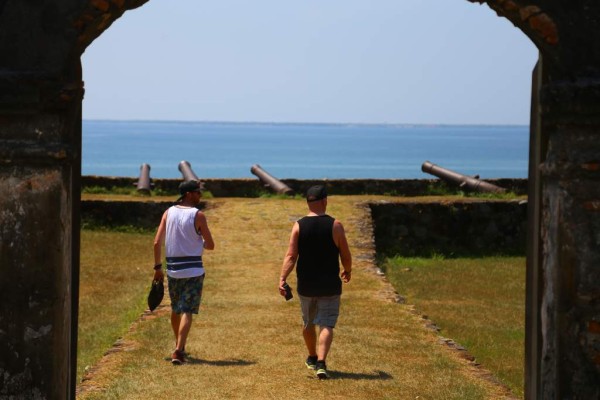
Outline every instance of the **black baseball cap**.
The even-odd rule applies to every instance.
[[[321,200],[327,197],[327,193],[326,189],[324,185],[317,185],[309,188],[306,193],[306,198],[307,202],[311,202]]]
[[[187,192],[201,192],[201,185],[198,181],[194,180],[189,180],[191,181],[186,181],[182,182],[179,186],[180,195],[181,195],[177,200],[177,201],[181,201]]]

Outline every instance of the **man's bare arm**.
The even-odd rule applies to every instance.
[[[212,235],[208,226],[207,220],[205,214],[200,211],[196,214],[196,218],[195,220],[197,229],[203,237],[204,243],[204,248],[208,250],[212,250],[215,248],[215,244]]]
[[[334,220],[333,233],[334,241],[340,253],[340,259],[344,270],[341,275],[345,283],[349,282],[351,278],[352,266],[352,258],[351,254],[345,233],[343,226],[338,220]]]
[[[161,264],[162,264],[162,257],[161,252],[162,246],[164,242],[166,233],[166,226],[167,210],[163,214],[163,215],[155,236],[153,245],[154,261],[155,266]],[[162,269],[155,269],[154,278],[156,280],[162,280],[164,277]]]
[[[298,246],[299,228],[299,224],[296,222],[293,227],[290,237],[289,245],[283,263],[280,275],[279,288],[280,293],[283,297],[285,294],[285,290],[283,286],[285,283],[287,278],[294,268],[298,257]]]

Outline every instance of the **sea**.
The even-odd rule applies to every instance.
[[[150,165],[150,178],[183,178],[178,168],[181,161],[187,161],[198,178],[255,178],[249,169],[256,163],[276,178],[311,179],[430,179],[434,177],[421,171],[422,164],[426,161],[466,175],[479,175],[481,179],[506,178],[527,178],[529,127],[525,125],[421,125],[399,124],[288,123],[146,121],[83,120],[82,174],[119,177],[138,177],[142,164]]]

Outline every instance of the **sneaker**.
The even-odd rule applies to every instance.
[[[177,350],[176,349],[172,355],[172,360],[171,360],[173,365],[180,365],[184,363],[185,361],[184,353],[181,351]]]
[[[187,354],[188,355],[185,349],[185,345],[184,348],[179,352],[183,354],[184,358],[187,358]],[[176,349],[177,347],[177,343],[175,343],[174,348]]]
[[[317,361],[317,356],[308,356],[308,358],[306,360],[305,365],[306,365],[308,369],[315,370]]]
[[[325,361],[317,361],[315,368],[317,377],[320,379],[327,379],[328,377],[327,371],[326,369],[326,365]]]

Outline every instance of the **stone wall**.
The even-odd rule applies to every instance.
[[[436,191],[452,191],[458,189],[449,186],[439,179],[328,179],[316,180],[280,179],[297,193],[303,194],[311,186],[317,184],[325,184],[330,194],[339,195],[374,194],[388,194],[404,196],[418,196],[430,194]],[[268,190],[258,178],[241,178],[237,179],[202,179],[206,190],[210,191],[215,197],[255,197]],[[110,189],[114,187],[123,188],[133,188],[138,178],[128,177],[82,176],[82,187],[99,187]],[[520,195],[527,194],[527,179],[490,179],[486,181]],[[164,192],[177,194],[181,179],[152,179],[153,189],[159,189]]]
[[[389,255],[418,256],[436,254],[442,254],[446,256],[500,254],[525,255],[527,208],[526,202],[514,200],[507,201],[489,200],[467,200],[450,202],[379,202],[370,204],[374,227],[377,254]],[[105,227],[112,228],[126,226],[152,230],[156,229],[163,212],[174,203],[161,201],[112,201],[84,200],[81,204],[82,227]],[[207,206],[207,202],[201,202],[197,207],[204,210]]]
[[[479,201],[435,202],[395,202],[375,203],[370,205],[373,220],[377,253],[382,255],[425,256],[436,254],[447,256],[504,254],[509,255],[525,255],[526,245],[527,203],[523,201],[497,201]]]
[[[156,229],[165,210],[169,208],[174,202],[158,202],[112,201],[84,200],[81,204],[81,211],[82,227],[102,227],[113,228],[125,226],[131,226],[137,228],[152,230]],[[206,206],[206,202],[202,202],[196,207],[203,210]]]
[[[81,106],[84,90],[80,57],[89,45],[127,11],[143,5],[147,0],[0,1],[0,179],[1,197],[0,291],[8,301],[0,302],[0,396],[14,398],[75,399],[79,261],[79,194],[81,187]],[[600,199],[600,29],[600,3],[596,0],[561,1],[551,0],[468,0],[474,3],[484,3],[522,31],[539,49],[539,60],[534,73],[532,92],[530,174],[532,185],[529,195],[531,215],[527,284],[525,398],[530,399],[600,399],[600,294]]]

